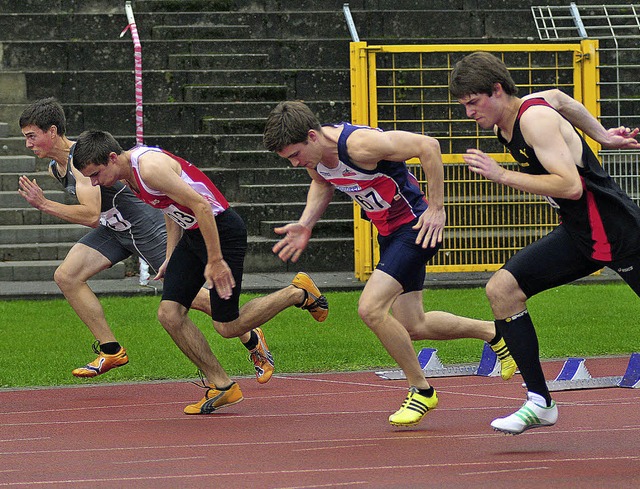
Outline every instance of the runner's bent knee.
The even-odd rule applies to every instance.
[[[485,288],[485,292],[490,303],[494,309],[506,305],[514,305],[526,302],[526,297],[515,278],[511,273],[501,268],[494,274],[488,282]]]
[[[239,337],[234,330],[233,326],[236,320],[228,322],[220,322],[214,320],[213,322],[214,328],[219,335],[226,339],[230,338]]]
[[[174,329],[181,326],[189,310],[177,302],[163,300],[160,304],[157,314],[158,319],[165,329]]]

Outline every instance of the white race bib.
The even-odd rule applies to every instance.
[[[385,201],[375,189],[371,188],[361,191],[352,193],[352,198],[367,212],[378,212],[387,209],[391,207],[389,203]]]
[[[112,208],[107,211],[101,213],[100,218],[100,224],[118,232],[127,230],[131,228],[131,223],[125,219],[119,211],[115,208]]]
[[[178,225],[184,229],[188,229],[192,228],[197,221],[196,217],[180,209],[173,204],[172,204],[166,208],[162,209],[163,213],[164,213],[177,223]]]

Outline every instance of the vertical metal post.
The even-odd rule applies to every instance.
[[[351,13],[348,3],[343,3],[343,10],[349,31],[353,42],[360,42],[359,38]]]
[[[570,4],[570,11],[579,34],[582,39],[586,39],[588,36],[576,4],[572,1]]]
[[[367,52],[367,42],[351,42],[350,47],[350,71],[351,93],[351,122],[355,124],[367,125],[369,121],[368,83]],[[354,228],[354,274],[357,279],[365,283],[373,271],[373,254],[372,225],[368,220],[362,219],[359,206],[354,201],[353,206]]]

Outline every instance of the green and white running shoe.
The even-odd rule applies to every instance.
[[[520,409],[507,417],[495,419],[491,424],[494,430],[509,434],[517,435],[529,429],[555,425],[558,418],[558,410],[555,402],[552,401],[551,407],[541,406],[533,402],[528,394],[528,399]]]

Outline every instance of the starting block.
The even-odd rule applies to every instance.
[[[431,348],[423,348],[418,354],[418,360],[426,378],[444,377],[477,375],[490,377],[499,376],[501,372],[500,363],[495,353],[487,343],[485,343],[480,361],[477,367],[472,365],[461,365],[445,366],[439,358],[437,354],[437,349]],[[375,372],[379,377],[388,380],[400,380],[407,378],[402,370],[391,370]]]
[[[626,372],[624,376],[599,377],[593,378],[589,372],[584,358],[570,358],[566,360],[558,376],[553,380],[547,382],[547,387],[552,391],[604,388],[619,387],[640,388],[640,353],[632,353]]]
[[[635,352],[631,356],[626,371],[622,379],[618,385],[619,387],[632,388],[640,388],[640,353]]]

